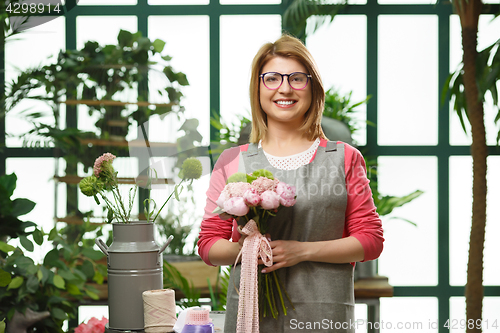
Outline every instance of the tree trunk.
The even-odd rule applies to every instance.
[[[470,236],[469,253],[467,272],[467,282],[465,290],[466,303],[467,333],[482,332],[479,324],[482,317],[483,283],[483,256],[486,219],[486,199],[487,187],[486,176],[488,151],[485,132],[483,103],[479,93],[476,77],[477,39],[478,21],[482,5],[481,0],[458,0],[454,2],[461,21],[464,71],[463,76],[468,115],[471,126],[472,139],[471,152],[473,163],[473,186],[472,223]]]

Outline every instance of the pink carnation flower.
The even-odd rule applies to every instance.
[[[252,184],[256,189],[259,194],[260,195],[266,191],[268,190],[272,191],[276,191],[276,187],[279,182],[278,178],[273,180],[266,177],[258,177],[257,179],[252,182]]]
[[[231,215],[238,216],[242,216],[246,215],[249,211],[249,208],[242,197],[234,197],[230,198],[224,202],[224,211],[229,214]]]
[[[117,157],[110,153],[105,153],[96,159],[93,167],[94,173],[95,176],[98,177],[102,169],[101,168],[104,162],[110,161],[112,164],[112,161]]]
[[[247,204],[248,205],[254,207],[258,205],[260,203],[261,199],[256,189],[254,188],[250,188],[246,190],[243,196],[244,199]]]
[[[261,198],[262,200],[260,204],[262,208],[266,210],[270,210],[278,208],[280,204],[280,197],[276,192],[269,190],[267,190],[261,194]]]
[[[293,206],[296,202],[295,195],[296,197],[296,190],[295,186],[292,186],[282,182],[279,182],[276,188],[276,192],[280,197],[280,201],[281,205],[288,207]]]
[[[226,198],[238,197],[242,197],[246,190],[252,187],[252,185],[248,183],[244,182],[232,182],[234,183],[229,183],[225,186],[224,190],[226,193]]]

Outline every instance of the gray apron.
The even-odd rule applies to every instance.
[[[343,236],[347,195],[345,181],[344,158],[344,145],[329,141],[326,147],[319,147],[313,162],[293,170],[279,170],[270,165],[262,150],[255,144],[250,144],[247,152],[240,153],[240,171],[248,173],[264,168],[272,172],[274,177],[296,187],[297,201],[293,207],[283,207],[276,216],[268,219],[269,231],[272,240],[295,240],[303,242],[309,242],[339,239]],[[305,332],[354,332],[354,304],[353,267],[350,263],[342,264],[335,264],[315,262],[302,262],[294,266],[276,270],[295,307],[295,311],[289,308],[287,317],[281,313],[276,320],[271,316],[260,318],[260,332],[266,333]],[[236,332],[238,305],[238,295],[234,287],[239,287],[239,281],[241,265],[237,264],[232,270],[228,290],[225,323],[225,332],[230,333]]]

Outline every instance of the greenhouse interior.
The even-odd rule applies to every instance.
[[[498,265],[500,218],[500,6],[497,0],[42,0],[8,0],[0,4],[3,30],[0,77],[2,96],[0,114],[0,333],[62,332],[234,332],[229,328],[231,294],[239,293],[238,332],[258,332],[272,326],[276,332],[304,331],[309,332],[500,332],[500,269]],[[322,320],[299,316],[301,300],[275,282],[279,296],[266,294],[267,275],[255,269],[264,257],[248,259],[250,234],[237,226],[247,214],[231,215],[226,205],[210,197],[215,184],[227,166],[219,167],[236,148],[242,161],[250,147],[266,148],[273,124],[281,124],[265,107],[264,94],[310,95],[314,98],[323,100],[316,124],[325,135],[308,141],[330,142],[362,156],[362,171],[382,234],[380,252],[368,260],[325,261],[299,267],[341,267],[349,271],[348,322],[335,319],[336,299],[312,303],[324,307]],[[207,242],[221,244],[216,236],[206,241],[208,222],[216,218],[226,227],[229,243],[240,244],[241,266],[233,255],[227,264],[210,265]],[[271,56],[254,76],[256,53],[286,35],[309,52],[316,73],[296,54]],[[243,307],[244,279],[234,282],[248,265],[254,269],[255,296]],[[246,211],[268,212],[269,224],[283,212],[295,210],[281,202],[270,210],[247,202]],[[270,66],[278,58],[306,69],[281,72]],[[317,217],[322,208],[304,202],[299,189],[293,200]],[[245,186],[258,177],[277,180],[270,171],[244,175]],[[262,236],[259,249],[279,247],[279,240]],[[239,324],[244,320],[253,307],[253,329]],[[339,288],[338,280],[333,275],[322,288]],[[271,73],[282,83],[274,90],[266,76]],[[282,267],[271,273],[287,270],[286,281],[293,280],[293,267]],[[252,83],[257,85],[261,100],[254,103]],[[308,285],[320,281],[312,269]],[[344,226],[342,238],[356,240]],[[261,125],[269,136],[255,136]],[[320,84],[325,94],[315,95]],[[194,325],[208,330],[195,331]]]

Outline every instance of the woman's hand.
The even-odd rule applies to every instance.
[[[306,255],[304,245],[305,243],[297,241],[287,240],[278,240],[272,241],[270,243],[273,255],[273,265],[269,267],[265,267],[262,271],[264,273],[268,273],[283,267],[288,267],[293,266],[299,263],[306,260]],[[261,259],[258,263],[262,264]]]

